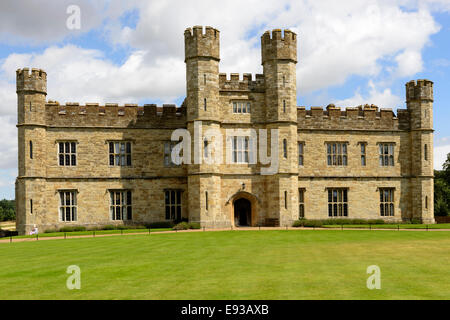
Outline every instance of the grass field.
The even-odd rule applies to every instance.
[[[0,260],[4,262],[0,272],[0,299],[448,299],[450,295],[450,232],[390,231],[291,230],[287,231],[230,231],[178,233],[43,241],[0,243]],[[78,265],[81,269],[81,290],[67,290],[66,285],[68,265]],[[381,270],[381,290],[369,290],[366,286],[367,275],[366,270],[369,265],[378,265]]]
[[[398,229],[396,228],[405,229],[450,229],[450,224],[427,224],[429,225],[423,224],[375,224],[371,225],[367,224],[356,224],[354,225],[325,225],[322,227],[329,228],[355,228],[370,229],[368,228],[377,229]]]

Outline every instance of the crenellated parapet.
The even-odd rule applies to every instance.
[[[22,92],[33,92],[40,93],[46,95],[47,93],[47,75],[45,71],[41,69],[32,68],[30,73],[30,68],[25,68],[16,70],[16,83],[17,93]]]
[[[308,111],[304,106],[297,107],[297,116],[299,129],[309,129],[346,130],[409,130],[409,112],[405,109],[399,109],[396,116],[391,108],[379,108],[374,105],[368,105],[353,107],[349,107],[342,109],[331,104],[325,108],[312,106]]]
[[[268,30],[263,34],[261,38],[262,60],[262,64],[270,60],[289,60],[295,63],[297,62],[297,35],[293,32],[289,30],[284,30],[284,35],[281,29],[274,29],[271,34]]]
[[[264,76],[263,74],[255,74],[255,80],[252,79],[252,74],[248,73],[244,73],[241,81],[239,73],[231,73],[227,79],[227,74],[223,73],[219,73],[219,89],[222,91],[243,91],[264,92],[265,87]]]
[[[187,28],[184,33],[185,41],[185,62],[192,58],[204,57],[207,58],[212,58],[218,61],[220,60],[220,39],[218,30],[209,26],[205,27],[205,32],[203,33],[203,26],[195,26],[192,28]]]
[[[416,100],[424,100],[433,101],[433,82],[429,80],[425,79],[421,79],[416,81],[415,80],[409,81],[406,85],[406,98],[407,102],[413,101]]]
[[[83,127],[147,127],[158,126],[171,128],[175,126],[184,126],[186,121],[186,106],[177,107],[172,104],[164,104],[161,108],[155,104],[146,104],[142,106],[135,104],[128,103],[121,105],[114,103],[107,103],[102,105],[98,103],[88,103],[81,105],[76,102],[69,102],[62,104],[56,101],[48,101],[46,105],[46,123],[48,126]]]

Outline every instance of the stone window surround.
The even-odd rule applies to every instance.
[[[167,188],[163,190],[164,194],[164,199],[165,217],[164,215],[165,220],[170,221],[177,220],[177,216],[179,215],[179,218],[182,218],[182,205],[183,207],[182,195],[184,191],[183,189],[172,188]],[[175,192],[175,197],[172,197],[172,192]],[[167,198],[168,193],[169,194],[169,198]],[[178,199],[179,197],[179,201],[177,201]],[[173,215],[172,213],[173,210]]]
[[[396,188],[394,187],[378,187],[377,190],[380,194],[380,216],[385,217],[390,217],[395,216],[395,192]],[[385,190],[386,192],[387,190],[389,199],[385,199]],[[386,209],[388,209],[387,211],[389,211],[387,215],[386,213]]]
[[[327,201],[328,217],[330,218],[349,217],[349,200],[348,198],[349,188],[345,187],[328,187],[324,189],[326,189],[327,193]],[[336,201],[334,201],[334,191],[337,191],[336,196]],[[331,202],[330,199],[330,193],[331,195]],[[331,207],[331,212],[329,211]],[[338,197],[341,196],[341,198]]]
[[[304,166],[304,157],[305,141],[298,141],[298,165],[300,166]],[[301,149],[300,147],[301,144]]]
[[[324,141],[327,158],[327,166],[332,167],[344,167],[348,166],[348,151],[349,141]],[[333,153],[333,149],[332,144],[341,145],[341,150],[340,154],[338,151],[339,149],[340,148],[336,147],[336,153]],[[333,164],[333,156],[336,156],[336,164]],[[331,146],[331,153],[328,152],[329,146],[330,144]],[[342,164],[339,164],[339,156],[341,160],[340,163]],[[345,153],[344,150],[344,145],[345,147]]]
[[[129,139],[125,139],[123,140],[106,140],[105,144],[106,143],[108,147],[108,163],[109,167],[132,167],[133,161],[132,153],[134,141]],[[123,165],[116,165],[115,156],[114,159],[114,163],[115,164],[111,165],[111,160],[110,143],[125,143],[125,154],[124,152],[126,162],[128,163],[128,159],[129,160],[129,164]],[[126,149],[127,147],[127,143],[130,143],[130,152],[128,153]],[[115,154],[117,153],[113,153],[114,156],[119,155],[121,155],[121,153]],[[129,154],[129,159],[127,157]]]
[[[132,208],[133,204],[133,189],[108,189],[110,200],[109,208],[110,218],[111,221],[133,221],[132,216],[133,212]],[[120,218],[118,218],[116,213],[118,207],[120,211]],[[117,194],[119,194],[119,203],[117,203],[116,198]]]
[[[78,190],[79,189],[58,189],[56,193],[59,195],[59,204],[58,211],[59,221],[64,223],[77,222],[78,218],[77,202]],[[66,220],[67,214],[67,208],[70,208],[70,220]],[[66,193],[70,193],[70,197],[69,200],[70,202],[68,206],[67,203]],[[64,209],[64,219],[63,217],[63,213],[61,209]],[[60,200],[64,200],[64,204],[60,203],[63,202]],[[61,197],[62,193],[64,195],[62,199]]]
[[[249,100],[241,99],[233,99],[232,101],[231,99],[232,113],[235,114],[250,114],[251,112],[251,103]],[[245,112],[243,111],[245,108]],[[238,107],[241,106],[241,108]]]
[[[57,139],[56,141],[55,139],[56,150],[56,154],[58,166],[63,167],[70,167],[77,166],[78,162],[77,156],[77,152],[79,143],[78,140],[70,139]],[[71,165],[61,165],[60,162],[60,149],[59,144],[62,143],[75,143],[76,145],[75,149],[75,153],[68,153],[71,155],[75,155],[75,165],[69,164]],[[70,159],[70,163],[72,163],[72,159]],[[68,154],[64,152],[63,154],[65,155]]]
[[[379,166],[380,167],[394,167],[395,165],[395,152],[396,143],[391,141],[392,142],[378,142],[376,143],[378,150],[379,162],[378,160]],[[384,145],[388,145],[388,154],[382,153],[384,154],[380,154],[380,146],[383,145],[383,151],[384,149]],[[383,157],[383,164],[380,163],[381,157]],[[387,164],[385,164],[386,156],[388,157]],[[392,145],[392,150],[391,148]]]
[[[299,188],[299,218],[304,218],[305,216],[305,198],[306,188]]]

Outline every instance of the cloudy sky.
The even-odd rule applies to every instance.
[[[267,1],[263,0],[150,1],[2,0],[0,4],[0,142],[0,198],[14,198],[14,181],[17,174],[17,150],[15,69],[25,67],[43,68],[48,74],[48,99],[62,102],[175,103],[179,105],[185,96],[185,77],[183,33],[186,27],[197,25],[212,26],[221,30],[221,72],[262,73],[260,62],[260,37],[264,31],[276,28],[291,29],[298,34],[298,62],[297,69],[298,106],[324,106],[330,103],[343,107],[371,103],[395,109],[404,107],[404,85],[408,80],[426,78],[434,81],[435,168],[440,169],[450,148],[450,65],[450,0],[346,0],[342,1],[326,0]],[[81,15],[80,29],[68,28],[72,19],[71,5],[79,6]]]

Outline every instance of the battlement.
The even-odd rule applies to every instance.
[[[297,35],[293,32],[289,30],[285,30],[283,35],[281,29],[274,29],[271,34],[268,30],[262,35],[261,40],[262,60],[262,64],[270,60],[289,60],[293,62],[297,63]]]
[[[303,106],[297,107],[297,116],[299,128],[308,129],[334,129],[339,130],[343,129],[348,130],[358,129],[365,130],[407,130],[409,127],[409,112],[404,109],[397,110],[397,117],[391,108],[379,108],[375,105],[368,105],[353,107],[349,107],[342,109],[330,103],[326,108],[313,106],[308,110]]]
[[[192,28],[187,28],[184,33],[185,39],[185,61],[189,60],[189,59],[201,57],[213,59],[219,61],[220,59],[220,34],[218,30],[209,26],[205,27],[205,33],[202,26],[195,26]]]
[[[255,74],[255,80],[252,79],[252,74],[248,73],[244,73],[242,76],[242,80],[241,81],[239,73],[231,73],[227,79],[227,73],[219,73],[219,86],[220,90],[227,91],[250,91],[263,92],[265,87],[264,83],[265,83],[263,74]]]
[[[406,96],[407,102],[414,100],[428,100],[433,101],[433,82],[429,80],[425,79],[421,79],[416,81],[414,80],[409,81],[406,85]]]
[[[41,69],[32,68],[30,73],[30,68],[25,68],[21,69],[16,69],[16,86],[17,92],[22,91],[32,91],[44,94],[48,93],[47,92],[47,75],[45,71]]]
[[[164,104],[161,108],[155,104],[145,104],[142,106],[135,104],[128,103],[121,105],[114,103],[107,103],[103,105],[96,103],[87,103],[83,106],[77,102],[69,102],[62,104],[56,101],[48,101],[46,104],[46,124],[50,126],[64,126],[68,127],[77,126],[82,126],[93,127],[98,126],[119,127],[130,126],[145,127],[157,124],[162,127],[166,123],[169,128],[174,122],[179,126],[183,126],[186,117],[186,106],[177,107],[172,104]]]

